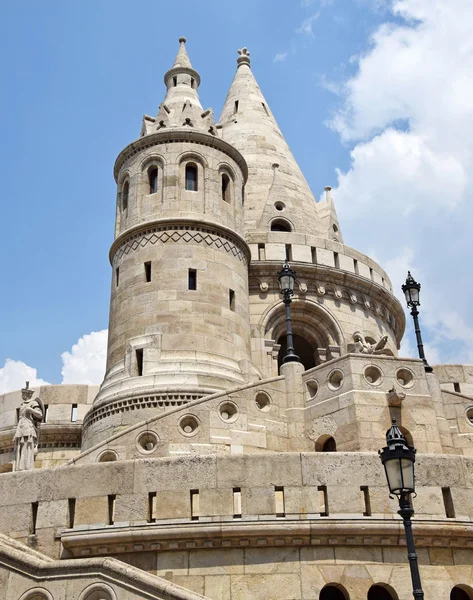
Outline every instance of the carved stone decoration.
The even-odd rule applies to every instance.
[[[308,289],[308,286],[306,282],[299,282],[299,291],[302,293],[307,293]]]
[[[29,388],[29,383],[27,380],[26,387],[21,390],[22,398],[23,402],[20,406],[19,413],[19,419],[14,438],[15,448],[15,471],[30,470],[34,469],[34,458],[38,451],[39,433],[38,431],[40,423],[44,420],[44,404],[38,396],[33,401],[34,390]]]
[[[387,394],[387,397],[389,406],[396,407],[400,407],[402,403],[406,396],[407,395],[403,392],[398,391],[393,388],[393,389],[389,390]]]
[[[261,281],[259,285],[261,292],[266,293],[268,292],[269,288],[269,284],[266,282]]]
[[[334,294],[335,298],[338,299],[342,299],[343,297],[342,291],[338,288],[336,288]]]
[[[392,352],[389,348],[385,348],[388,339],[387,335],[383,336],[377,343],[373,344],[367,341],[362,333],[357,331],[353,334],[353,338],[355,342],[354,348],[354,352],[357,353],[379,355],[384,355],[393,356]]]
[[[326,291],[325,286],[318,284],[317,285],[316,291],[319,296],[321,296],[325,295]]]

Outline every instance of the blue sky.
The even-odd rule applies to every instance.
[[[328,184],[332,185],[346,243],[372,256],[382,264],[398,286],[408,267],[413,268],[425,291],[425,335],[434,361],[472,362],[473,317],[468,296],[473,287],[466,270],[473,253],[468,227],[473,197],[470,179],[471,146],[464,133],[473,122],[471,71],[473,52],[468,46],[468,15],[462,23],[454,23],[454,15],[468,6],[468,0],[453,0],[449,9],[439,0],[302,0],[180,1],[83,0],[78,2],[3,1],[0,5],[1,107],[2,229],[0,249],[3,260],[0,301],[0,393],[26,372],[12,367],[15,360],[37,370],[37,378],[52,382],[88,380],[87,361],[103,351],[103,339],[87,335],[107,328],[110,280],[108,253],[113,234],[115,194],[112,166],[119,151],[138,136],[143,113],[155,115],[164,95],[163,74],[173,63],[181,34],[187,36],[190,59],[201,75],[200,95],[203,107],[211,106],[218,116],[235,71],[237,49],[246,45],[251,53],[253,71],[290,146],[316,196]],[[453,40],[462,57],[457,62],[452,51]],[[402,349],[412,354],[412,338]],[[451,290],[460,290],[452,303]]]

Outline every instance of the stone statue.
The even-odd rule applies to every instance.
[[[37,452],[38,444],[38,428],[44,417],[44,406],[40,398],[36,397],[33,401],[34,390],[29,388],[29,383],[27,380],[26,387],[21,390],[23,402],[20,407],[19,412],[19,419],[14,438],[15,448],[15,471],[30,470],[34,468],[34,458]]]
[[[365,354],[383,355],[381,354],[392,356],[393,354],[389,348],[385,348],[388,339],[387,335],[383,336],[377,343],[372,344],[366,340],[364,335],[358,331],[353,334],[353,338],[356,343],[355,346],[355,352]]]

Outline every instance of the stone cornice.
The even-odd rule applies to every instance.
[[[166,551],[204,548],[234,548],[288,546],[369,546],[395,547],[405,545],[405,536],[402,522],[399,518],[389,519],[367,517],[360,519],[333,519],[326,516],[299,520],[285,518],[266,520],[263,515],[262,520],[252,521],[233,520],[215,522],[195,521],[178,523],[174,520],[134,526],[111,526],[102,528],[81,530],[64,530],[61,535],[62,544],[76,556],[91,556],[129,552],[157,550]],[[417,547],[440,547],[473,548],[473,523],[461,521],[415,521],[413,526]]]
[[[185,229],[202,232],[222,237],[232,243],[239,248],[247,264],[249,263],[251,255],[249,247],[244,238],[231,229],[224,226],[213,223],[209,223],[203,220],[183,219],[175,218],[177,219],[164,219],[156,220],[144,223],[131,228],[125,231],[116,238],[112,244],[109,254],[110,263],[113,264],[114,257],[121,247],[132,241],[147,235],[151,235],[157,231]]]
[[[114,176],[117,183],[118,181],[118,176],[125,162],[133,155],[145,149],[155,146],[163,144],[179,142],[187,142],[199,144],[215,148],[221,151],[233,159],[238,165],[242,171],[245,183],[248,177],[248,168],[245,160],[241,154],[231,145],[223,140],[210,134],[194,130],[188,127],[184,129],[164,129],[156,133],[142,137],[128,145],[121,151],[116,160],[114,167]]]
[[[305,294],[313,292],[320,296],[327,294],[326,284],[333,286],[335,299],[340,301],[347,300],[343,295],[344,290],[348,291],[350,297],[349,302],[353,304],[361,304],[365,310],[370,310],[377,316],[383,319],[394,330],[398,344],[403,336],[406,322],[404,310],[396,297],[382,286],[362,276],[339,269],[322,265],[291,261],[291,265],[297,273],[297,278],[315,285],[315,290],[303,289],[296,283],[296,292],[295,299],[304,299]],[[258,280],[260,284],[264,281],[268,284],[267,292],[278,289],[277,273],[280,268],[280,261],[251,261],[250,266],[250,291],[252,287],[252,279]],[[395,328],[389,321],[389,315],[392,315],[395,321]],[[378,307],[373,307],[373,300]]]

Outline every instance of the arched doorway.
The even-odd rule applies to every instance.
[[[397,596],[390,586],[377,584],[372,586],[369,590],[367,596],[367,600],[397,600]]]
[[[296,354],[299,356],[300,362],[304,365],[305,371],[316,366],[316,362],[315,355],[317,350],[309,341],[299,334],[293,334],[293,343]],[[283,360],[287,353],[287,338],[284,333],[276,342],[281,346],[278,355],[278,370],[283,363]]]
[[[348,594],[343,587],[336,584],[329,584],[324,587],[321,591],[319,596],[319,600],[349,600]]]
[[[473,590],[466,586],[455,586],[452,590],[450,596],[450,600],[473,600]]]
[[[337,452],[336,442],[334,438],[330,435],[326,434],[319,437],[315,444],[315,450],[318,452]]]

